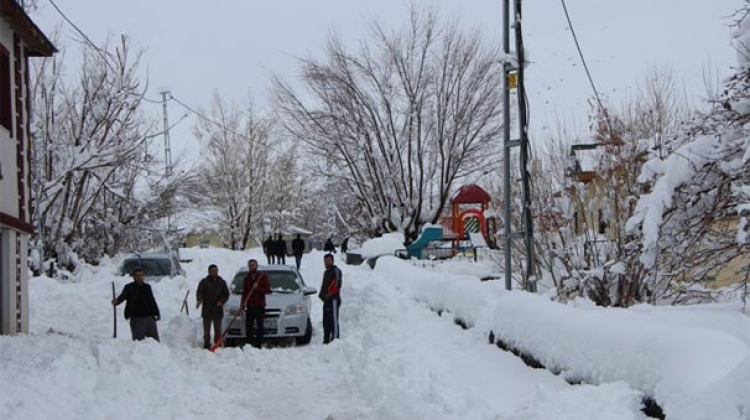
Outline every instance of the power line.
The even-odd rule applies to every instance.
[[[53,0],[49,0],[50,4],[55,8],[58,13],[84,40],[100,54],[105,61],[106,65],[110,67],[110,70],[115,71],[112,67],[106,52],[101,49],[70,19],[68,17]]]
[[[251,138],[246,135],[226,126],[226,125],[215,120],[198,111],[192,107],[181,101],[177,98],[170,94],[168,99],[172,100],[186,109],[186,110],[195,115],[199,118],[221,129],[222,130],[232,134],[248,141],[248,142],[255,143],[257,140]],[[265,146],[271,149],[278,153],[281,153],[275,146],[269,143]]]
[[[110,61],[110,54],[94,43],[89,36],[74,23],[61,9],[53,0],[49,0],[50,3],[62,18],[82,37],[86,44],[93,48],[102,58],[106,66],[113,72],[117,73]],[[162,104],[162,100],[157,100],[146,98],[145,96],[141,96],[140,100],[156,104]]]
[[[594,82],[590,71],[584,56],[581,48],[575,31],[566,5],[565,0],[560,0],[573,38],[578,52],[589,81],[600,109],[604,114],[611,131],[611,125],[609,122],[609,118],[606,112],[599,94]]]

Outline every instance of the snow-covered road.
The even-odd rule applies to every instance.
[[[178,312],[186,292],[190,288],[189,304],[194,309],[194,289],[209,263],[216,263],[225,279],[256,254],[214,250],[194,250],[194,261],[186,265],[187,278],[164,279],[153,287],[164,317],[159,324],[162,341],[130,342],[128,327],[118,307],[118,339],[112,339],[111,280],[115,280],[118,292],[129,279],[113,277],[112,266],[101,266],[71,284],[39,277],[31,280],[32,335],[0,338],[1,419],[110,419],[133,418],[166,419],[411,419],[640,419],[638,395],[623,384],[572,387],[549,372],[527,368],[520,360],[488,344],[485,331],[459,329],[450,317],[440,317],[423,304],[414,301],[366,266],[352,267],[340,264],[344,274],[343,304],[341,310],[341,339],[326,346],[321,344],[321,304],[315,300],[312,317],[316,329],[310,346],[254,349],[224,348],[212,354],[200,348],[200,319],[196,310],[187,316]],[[322,254],[316,252],[304,258],[302,272],[308,284],[318,288],[323,269]]]

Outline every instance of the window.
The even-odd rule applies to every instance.
[[[0,45],[0,124],[12,132],[12,101],[11,78],[11,63],[9,54],[7,49]]]

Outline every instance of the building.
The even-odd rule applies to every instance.
[[[22,6],[16,0],[0,0],[0,334],[27,333],[29,326],[28,293],[28,270],[27,260],[29,239],[34,230],[31,220],[32,209],[31,194],[31,141],[30,136],[29,57],[49,57],[57,51],[50,41],[26,14]]]

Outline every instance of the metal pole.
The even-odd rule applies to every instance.
[[[165,175],[167,178],[171,176],[172,172],[171,146],[170,142],[167,106],[169,91],[162,91],[161,93],[163,100],[163,125],[164,139],[165,161]],[[167,221],[167,235],[169,250],[170,252],[172,247],[171,240],[171,201],[169,210],[168,208]]]
[[[510,53],[510,0],[504,0],[503,5],[503,50],[505,55],[503,67],[503,83],[504,145],[504,159],[503,163],[504,179],[504,246],[505,286],[506,290],[511,290],[512,286],[511,267],[511,205],[510,158],[511,148],[510,127],[511,123],[510,104],[510,83],[509,79],[512,66],[508,61]]]
[[[533,220],[531,214],[531,199],[530,178],[528,169],[529,157],[528,126],[526,96],[524,86],[524,49],[522,37],[522,17],[521,6],[522,0],[515,0],[515,17],[514,24],[517,55],[518,95],[520,150],[520,164],[523,200],[523,209],[522,213],[526,254],[526,261],[525,286],[526,290],[536,292],[536,283],[534,279],[535,265],[533,230]]]

